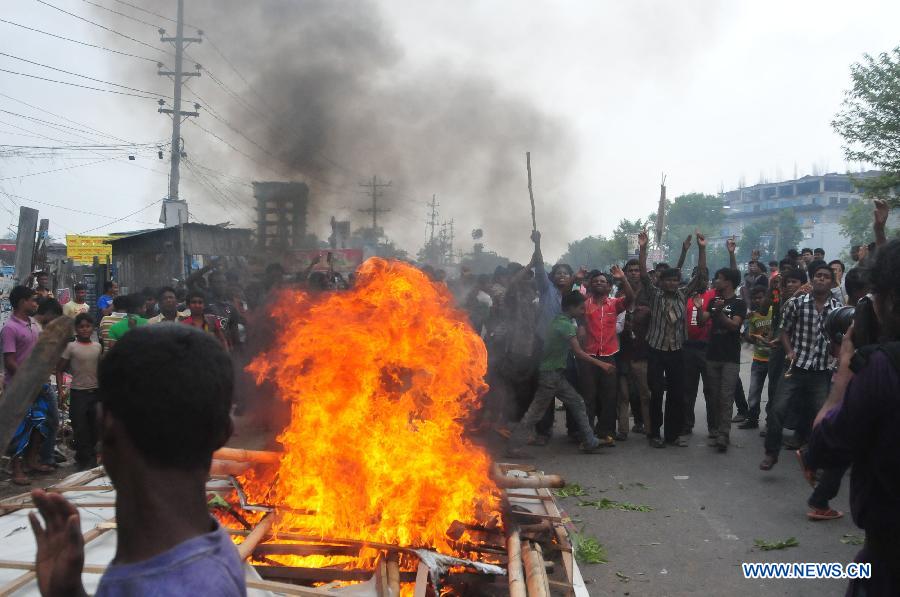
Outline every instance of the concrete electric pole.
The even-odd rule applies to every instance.
[[[200,76],[199,70],[194,72],[183,72],[184,48],[191,43],[201,43],[202,39],[198,37],[185,38],[183,34],[184,24],[184,0],[177,0],[177,28],[175,37],[165,37],[165,30],[160,29],[161,41],[172,43],[175,49],[175,66],[174,71],[159,70],[158,75],[172,77],[174,84],[173,96],[174,100],[172,109],[163,108],[164,100],[159,100],[160,107],[159,112],[171,115],[173,124],[171,146],[171,157],[168,202],[179,202],[180,162],[183,150],[183,145],[181,137],[181,127],[182,117],[200,116],[196,109],[200,108],[196,104],[194,112],[181,111],[181,102],[183,81],[184,77]],[[178,209],[180,270],[180,277],[183,281],[186,277],[186,272],[183,233],[183,225],[187,219],[187,211],[186,204],[184,210]]]

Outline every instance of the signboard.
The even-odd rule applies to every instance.
[[[363,249],[321,249],[316,250],[291,251],[285,256],[284,263],[285,269],[290,272],[300,272],[308,268],[317,255],[321,255],[321,260],[313,271],[324,271],[328,269],[326,257],[328,253],[332,254],[335,271],[346,272],[353,272],[363,261]]]
[[[67,257],[79,263],[89,265],[93,263],[93,258],[97,257],[102,265],[111,261],[112,249],[112,245],[105,242],[117,238],[113,236],[96,236],[66,235]]]

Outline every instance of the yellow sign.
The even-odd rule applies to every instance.
[[[67,257],[82,264],[89,264],[93,263],[94,256],[98,258],[100,263],[104,264],[111,260],[112,250],[112,245],[105,242],[116,238],[115,236],[96,236],[66,235]]]

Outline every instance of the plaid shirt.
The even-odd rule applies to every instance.
[[[676,351],[682,348],[685,338],[685,319],[687,298],[695,291],[701,290],[706,287],[707,270],[705,269],[696,274],[687,285],[678,289],[670,295],[653,285],[648,276],[642,276],[643,287],[647,289],[649,297],[651,314],[649,329],[647,333],[647,343],[651,348],[664,351]]]
[[[830,361],[829,342],[824,332],[824,322],[828,313],[842,306],[841,302],[830,294],[820,314],[816,309],[815,301],[811,293],[792,298],[786,302],[782,311],[782,331],[788,336],[791,346],[796,354],[795,366],[802,369],[814,371],[828,370]]]

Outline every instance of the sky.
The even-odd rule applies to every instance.
[[[372,4],[397,54],[389,66],[376,72],[384,87],[395,80],[440,87],[442,73],[467,73],[489,83],[493,94],[533,109],[543,146],[532,146],[509,134],[508,159],[521,161],[521,171],[502,171],[509,180],[502,197],[479,194],[471,162],[449,159],[443,176],[419,177],[402,165],[403,153],[388,161],[355,156],[339,182],[312,194],[311,231],[327,238],[326,219],[334,214],[364,225],[366,201],[353,177],[380,167],[379,176],[394,183],[383,201],[392,211],[382,219],[387,235],[414,254],[425,238],[426,201],[437,193],[442,219],[455,218],[461,231],[483,227],[486,246],[521,262],[528,259],[530,220],[523,152],[531,151],[538,227],[545,230],[545,256],[551,260],[564,252],[568,242],[589,235],[610,234],[622,218],[635,219],[655,211],[661,175],[666,173],[669,198],[688,192],[716,193],[740,184],[860,168],[843,160],[840,139],[829,126],[850,83],[849,66],[864,54],[886,51],[899,44],[900,3],[888,1],[837,2],[713,1],[654,2],[462,0],[454,3],[386,0]],[[96,234],[158,226],[159,202],[167,193],[169,120],[157,112],[156,100],[83,89],[0,72],[0,219],[0,227],[12,236],[19,205],[34,207],[51,220],[51,235]],[[36,0],[5,0],[0,19],[143,57],[147,60],[82,46],[0,21],[0,69],[129,93],[133,91],[51,70],[11,56],[139,89],[138,95],[171,94],[171,82],[155,75],[154,59],[169,58],[139,43],[77,19]],[[221,121],[236,122],[238,103],[258,101],[227,62],[206,43],[188,50],[240,98],[236,99],[204,75],[191,84],[224,118],[201,117],[196,121],[220,138],[186,124],[182,131],[192,168],[183,171],[181,193],[196,221],[250,225],[250,180],[273,179],[285,171]],[[150,24],[173,25],[114,0],[47,0],[50,4],[154,46],[162,46]],[[234,34],[213,21],[206,33],[249,81],[278,66],[247,61]],[[14,147],[75,145],[106,145],[99,149],[23,150],[31,157],[13,156]],[[129,1],[173,17],[175,0]],[[196,15],[214,6],[213,0],[187,0],[187,20]],[[250,28],[242,33],[258,43],[273,32]],[[414,129],[408,126],[385,133],[402,137]],[[101,6],[147,21],[149,25],[132,21]],[[281,39],[280,51],[290,52],[291,39]],[[439,151],[441,134],[429,140]],[[524,118],[508,125],[530,127]],[[392,102],[402,111],[403,94]],[[472,243],[461,233],[463,250]]]

